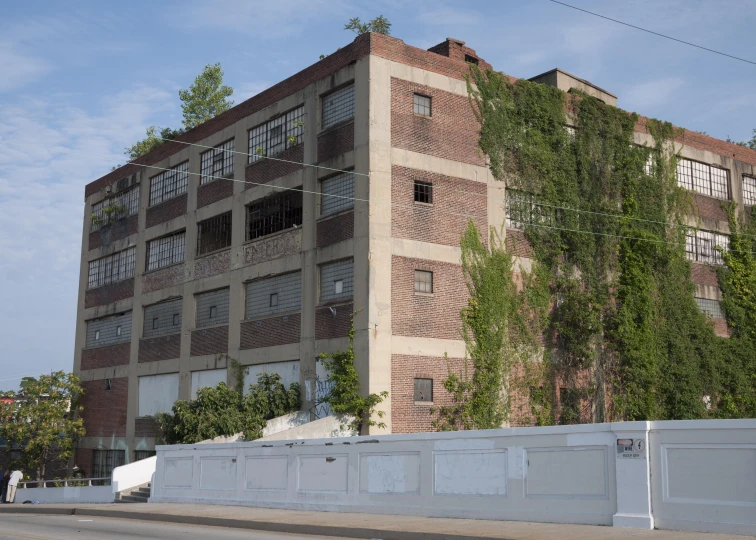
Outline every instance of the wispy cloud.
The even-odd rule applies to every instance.
[[[650,109],[658,106],[667,103],[680,88],[684,86],[684,79],[677,77],[667,77],[656,80],[653,80],[640,83],[633,86],[624,91],[622,97],[623,107],[632,110],[639,110]]]
[[[48,72],[52,70],[52,65],[44,59],[33,56],[19,49],[17,45],[10,41],[0,41],[0,73],[2,73],[2,77],[0,77],[0,92],[3,92],[19,88],[38,79]]]

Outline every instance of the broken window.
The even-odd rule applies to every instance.
[[[88,289],[94,288],[133,277],[135,269],[135,246],[130,248],[96,260],[89,262],[88,275]]]
[[[180,195],[186,193],[187,189],[189,173],[187,161],[171,168],[151,178],[150,189],[149,205],[152,206]]]
[[[139,213],[139,185],[128,191],[106,199],[92,206],[92,220],[91,231],[93,232],[118,219]]]
[[[251,163],[263,158],[279,154],[288,148],[301,144],[304,131],[304,106],[301,106],[249,131],[249,162]]]
[[[322,98],[322,130],[353,118],[354,114],[354,83],[328,94]]]
[[[679,186],[692,191],[705,195],[722,199],[729,199],[729,177],[728,170],[711,166],[707,164],[687,159],[679,159],[677,166],[677,181]]]
[[[184,261],[185,245],[185,230],[152,240],[147,243],[147,271],[153,270],[174,264]]]
[[[223,143],[208,151],[201,154],[201,184],[205,184],[211,181],[229,174],[233,173],[234,167],[234,138]]]
[[[729,237],[726,235],[709,231],[693,230],[686,232],[686,258],[692,261],[720,265],[724,264],[722,256],[722,252],[727,252],[729,248]]]
[[[419,94],[415,94],[413,99],[414,103],[414,113],[420,115],[430,117],[431,115],[431,97],[426,96]]]
[[[197,224],[198,229],[197,244],[197,254],[198,256],[229,247],[231,244],[231,211],[224,214],[202,221]]]
[[[414,201],[427,204],[432,204],[433,200],[432,193],[433,187],[432,183],[419,181],[415,180],[414,183]]]
[[[303,202],[301,189],[287,190],[256,201],[247,206],[247,240],[251,240],[294,227],[300,226],[302,222],[302,212]]]

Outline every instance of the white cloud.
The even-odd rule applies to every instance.
[[[271,83],[254,81],[239,84],[235,90],[232,98],[236,105],[254,96],[273,85],[269,84]]]
[[[34,81],[38,79],[52,69],[51,64],[43,59],[35,57],[19,50],[18,46],[8,40],[0,41],[0,73],[2,73],[2,77],[0,77],[0,92],[12,90]]]
[[[632,110],[640,110],[649,109],[663,104],[669,101],[678,90],[684,85],[684,81],[680,78],[676,77],[667,77],[659,79],[643,82],[632,86],[622,93],[622,97],[623,107]]]

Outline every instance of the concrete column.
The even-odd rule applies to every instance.
[[[643,421],[633,422],[612,423],[611,427],[618,441],[627,440],[632,440],[634,445],[633,452],[617,452],[615,465],[617,498],[617,511],[613,517],[613,526],[620,527],[646,529],[654,529],[654,523],[651,504],[650,462],[649,457],[649,423]]]

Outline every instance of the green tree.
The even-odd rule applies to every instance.
[[[60,371],[37,378],[24,378],[22,391],[12,403],[0,402],[0,416],[4,420],[0,427],[0,438],[6,439],[9,449],[16,444],[22,448],[22,461],[25,467],[35,471],[37,480],[43,479],[48,465],[54,459],[67,460],[72,454],[76,441],[85,434],[83,421],[77,414],[82,411],[78,401],[83,392],[79,377]]]
[[[321,353],[318,357],[324,361],[324,366],[328,372],[327,380],[332,386],[329,395],[323,400],[330,405],[332,412],[351,416],[353,420],[347,426],[362,435],[363,428],[371,426],[385,427],[385,423],[373,419],[374,415],[380,419],[384,417],[384,411],[375,409],[389,394],[385,391],[378,394],[372,393],[366,396],[361,393],[361,387],[358,373],[354,364],[355,357],[353,344],[354,338],[354,314],[349,334],[349,344],[346,351],[339,351],[332,353]]]
[[[362,23],[360,19],[356,17],[349,20],[349,22],[345,25],[344,29],[353,31],[358,35],[370,32],[381,33],[379,34],[390,35],[390,30],[391,24],[389,20],[381,15],[368,22]]]
[[[145,138],[139,141],[130,147],[126,148],[124,153],[133,161],[139,157],[148,153],[162,144],[167,141],[175,138],[185,131],[182,129],[174,130],[170,128],[162,128],[158,134],[156,126],[151,126],[147,129]]]
[[[223,84],[223,72],[219,62],[213,65],[207,64],[200,75],[196,77],[194,83],[186,90],[179,90],[179,97],[182,102],[183,119],[182,123],[186,129],[191,129],[224,112],[233,106],[234,102],[227,99],[233,94],[233,88]]]
[[[756,150],[756,129],[754,129],[752,138],[748,141],[740,141],[740,142],[733,140],[728,136],[726,141],[732,143],[755,150]]]

